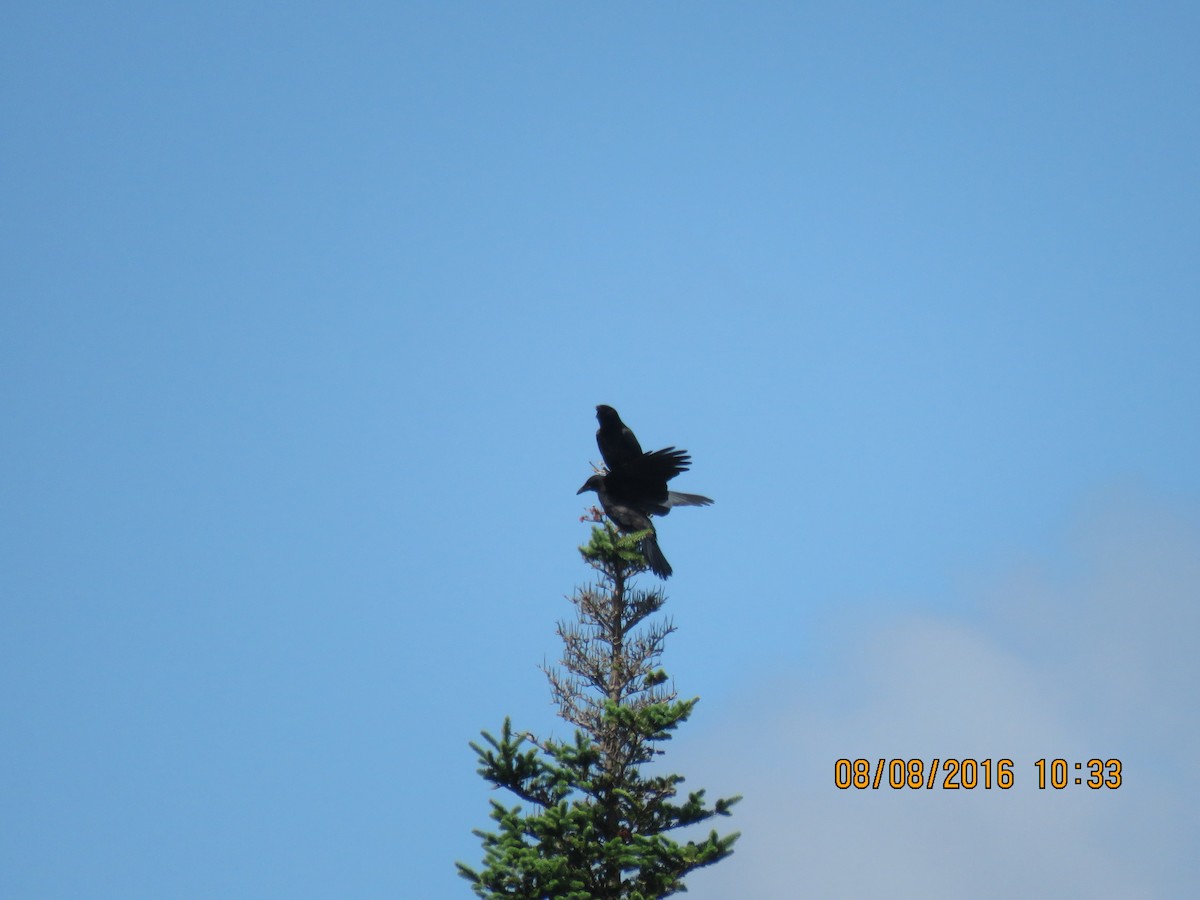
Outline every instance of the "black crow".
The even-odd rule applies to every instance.
[[[607,487],[611,495],[649,515],[667,515],[673,506],[706,506],[712,504],[712,499],[700,495],[669,491],[667,482],[690,467],[690,454],[672,446],[644,454],[635,435],[623,422],[614,408],[606,405],[597,405],[596,410],[600,427],[596,432],[597,443],[608,471]]]
[[[690,456],[684,451],[670,447],[644,454],[635,435],[622,421],[614,408],[606,405],[597,405],[596,412],[600,427],[596,433],[596,440],[606,467],[610,473],[618,472],[627,476],[661,479],[664,483],[690,467]]]
[[[650,570],[665,580],[671,575],[673,570],[658,546],[656,531],[648,514],[640,510],[637,506],[613,496],[608,490],[607,481],[611,476],[595,474],[576,492],[595,491],[605,513],[623,533],[650,532],[640,542],[640,549]]]

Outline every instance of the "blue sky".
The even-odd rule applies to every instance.
[[[517,726],[561,734],[539,664],[557,658],[554,624],[588,573],[576,554],[598,402],[615,405],[647,447],[686,446],[695,464],[676,484],[718,501],[661,523],[675,633],[664,660],[682,694],[703,699],[666,759],[694,785],[747,796],[728,826],[744,831],[735,857],[690,879],[690,896],[1008,896],[1023,893],[1180,897],[1200,887],[1194,810],[1200,531],[1200,135],[1200,14],[1192,4],[242,4],[43,4],[10,11],[1,37],[0,412],[0,689],[0,895],[18,897],[469,897],[452,863],[477,861],[489,796],[466,743],[512,714]],[[1014,757],[1021,782],[1013,792],[841,793],[831,786],[836,757]],[[1128,781],[1118,792],[1032,790],[1035,758],[1122,757]]]

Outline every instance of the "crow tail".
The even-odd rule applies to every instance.
[[[666,507],[685,506],[705,506],[712,505],[714,501],[710,498],[701,495],[669,491]]]
[[[655,533],[650,533],[643,538],[641,544],[641,551],[651,571],[664,580],[670,577],[673,571],[658,545]]]

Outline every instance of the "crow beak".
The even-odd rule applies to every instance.
[[[588,485],[586,484],[580,488],[577,492],[577,495],[581,494],[588,490]]]

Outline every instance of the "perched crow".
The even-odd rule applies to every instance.
[[[657,575],[665,580],[671,575],[673,570],[658,546],[656,531],[649,516],[630,503],[614,497],[609,492],[606,482],[611,476],[596,474],[589,478],[587,482],[578,490],[577,495],[590,490],[596,492],[604,512],[617,526],[620,531],[627,533],[646,531],[651,532],[642,539],[640,548],[649,568]]]
[[[642,551],[651,570],[664,579],[673,572],[657,543],[656,532],[650,517],[667,515],[674,506],[708,506],[714,501],[701,495],[670,491],[666,482],[690,467],[690,456],[685,451],[670,447],[648,453],[643,452],[637,439],[612,407],[601,405],[596,408],[600,427],[595,436],[608,472],[592,476],[577,492],[595,491],[605,513],[622,532],[631,533],[648,530],[652,532],[642,542]]]

